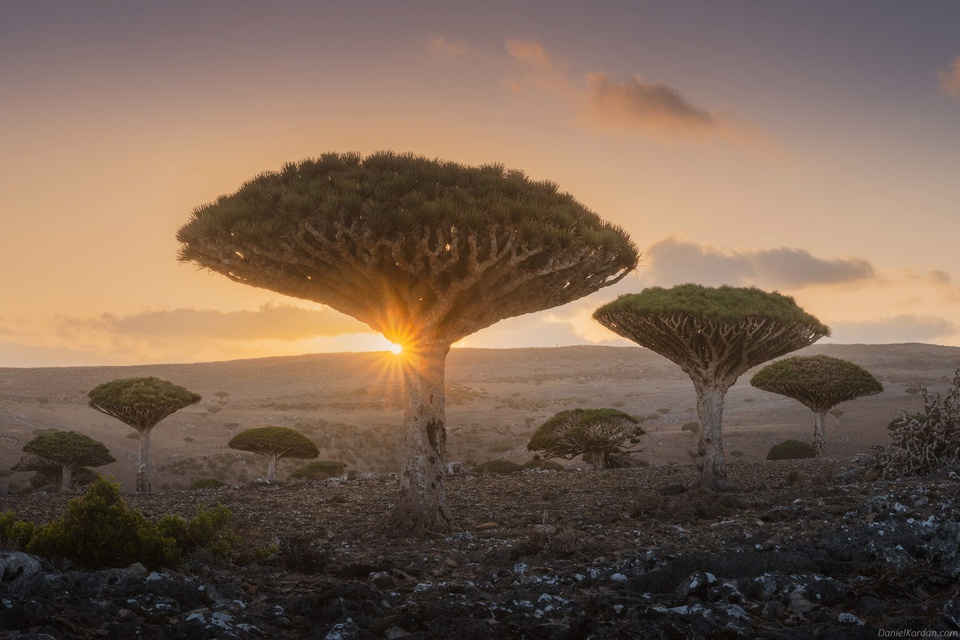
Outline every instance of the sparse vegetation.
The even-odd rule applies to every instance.
[[[903,411],[900,424],[890,431],[891,445],[884,447],[876,447],[876,470],[881,479],[891,479],[910,476],[923,476],[950,471],[960,470],[960,369],[956,370],[951,387],[943,398],[938,394],[931,395],[926,388],[921,389],[924,402],[924,410],[920,416],[912,416]]]
[[[522,470],[537,469],[553,471],[563,471],[564,469],[563,465],[554,461],[542,459],[538,456],[534,456],[531,460],[522,465]]]
[[[700,426],[699,422],[690,421],[686,423],[681,427],[681,431],[686,431],[698,436],[700,430]]]
[[[190,490],[197,490],[219,488],[228,485],[225,482],[217,478],[204,478],[194,482],[190,486]]]
[[[766,458],[769,461],[812,458],[816,457],[816,452],[812,444],[794,439],[789,439],[773,446],[769,451]]]

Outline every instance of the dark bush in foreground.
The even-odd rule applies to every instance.
[[[211,511],[202,511],[189,522],[176,516],[165,516],[154,525],[139,512],[128,508],[119,491],[119,485],[100,478],[93,482],[84,496],[72,499],[61,519],[40,526],[18,520],[11,511],[0,515],[0,544],[14,545],[32,554],[53,559],[65,559],[85,568],[122,567],[138,562],[149,568],[175,565],[186,554],[205,547],[216,553],[226,553],[239,539],[224,529],[232,513],[221,504]]]
[[[767,454],[767,460],[777,460],[800,459],[812,458],[816,457],[816,452],[812,444],[801,441],[791,439],[773,446]]]
[[[881,479],[893,479],[901,477],[930,475],[960,469],[960,368],[955,373],[952,385],[943,399],[939,394],[931,396],[925,388],[921,389],[925,405],[922,415],[912,415],[902,414],[899,424],[890,431],[892,443],[889,447],[874,447],[878,452],[876,458],[876,471]]]
[[[507,474],[519,472],[523,469],[522,465],[503,459],[497,459],[484,462],[474,467],[473,471],[480,473]]]
[[[291,474],[292,478],[308,480],[320,480],[343,475],[346,465],[341,462],[329,460],[323,460],[310,463],[295,470]]]

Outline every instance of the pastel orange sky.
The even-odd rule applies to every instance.
[[[599,214],[625,228],[644,252],[639,270],[617,285],[563,307],[501,322],[464,340],[463,345],[482,347],[627,344],[589,319],[593,309],[623,293],[682,283],[751,285],[788,294],[833,329],[834,343],[925,342],[960,346],[960,4],[949,0],[914,3],[856,0],[768,3],[751,1],[441,2],[162,2],[36,0],[0,3],[0,275],[0,366],[54,366],[199,361],[331,351],[383,349],[386,342],[362,324],[321,306],[242,286],[177,262],[176,231],[200,205],[283,163],[329,152],[395,150],[471,164],[496,162],[557,183]]]

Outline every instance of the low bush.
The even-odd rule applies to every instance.
[[[700,422],[687,422],[681,427],[681,431],[688,431],[695,435],[698,435],[700,430]]]
[[[504,459],[495,459],[479,464],[472,471],[480,473],[507,474],[519,472],[524,468],[521,465]]]
[[[766,459],[771,460],[803,459],[816,457],[816,452],[812,444],[797,440],[790,439],[773,446],[768,453]]]
[[[887,447],[876,447],[876,472],[881,479],[894,479],[902,477],[931,475],[960,469],[960,369],[957,369],[952,386],[942,399],[939,394],[930,395],[926,389],[921,389],[924,401],[924,412],[919,415],[902,414],[899,424],[890,431],[892,445]]]
[[[308,480],[320,480],[343,475],[346,465],[341,462],[329,460],[322,460],[313,462],[298,468],[290,474],[292,478]]]
[[[196,481],[190,486],[190,490],[195,490],[217,488],[222,487],[228,484],[217,478],[203,478]]]
[[[120,495],[119,485],[100,477],[92,483],[85,494],[70,501],[61,518],[43,525],[37,525],[19,520],[9,511],[0,516],[0,544],[14,546],[34,555],[56,559],[64,559],[86,568],[123,567],[138,562],[151,569],[175,565],[185,554],[206,548],[218,555],[225,555],[239,544],[239,538],[225,529],[232,512],[221,504],[210,511],[203,510],[189,521],[173,515],[164,516],[154,525],[139,512],[128,507]]]

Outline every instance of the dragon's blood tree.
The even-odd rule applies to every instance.
[[[749,382],[756,388],[796,399],[814,413],[814,428],[813,445],[817,458],[823,455],[825,444],[825,415],[837,404],[863,396],[883,392],[882,384],[865,369],[849,361],[823,355],[791,357],[769,364],[755,374]]]
[[[315,443],[299,432],[289,428],[272,426],[244,430],[229,441],[228,447],[233,449],[247,451],[263,456],[268,459],[267,482],[274,482],[278,461],[286,458],[303,459],[311,459],[319,456],[319,451]]]
[[[694,384],[701,427],[699,445],[702,466],[698,485],[711,490],[721,490],[727,487],[722,438],[722,417],[725,394],[742,373],[762,363],[808,345],[829,334],[829,329],[801,308],[790,297],[757,289],[724,286],[715,288],[692,284],[685,284],[669,288],[653,287],[636,294],[626,294],[596,310],[593,317],[610,330],[673,361],[690,377]]]
[[[637,266],[638,251],[626,232],[606,222],[551,183],[531,181],[521,173],[495,165],[472,167],[414,156],[383,152],[364,157],[354,154],[328,154],[255,177],[236,192],[196,209],[190,221],[179,229],[180,259],[222,274],[234,281],[323,304],[361,321],[403,348],[404,393],[403,464],[398,502],[384,525],[391,534],[450,530],[451,522],[443,485],[445,447],[444,364],[451,344],[500,320],[561,305],[616,283]]]

